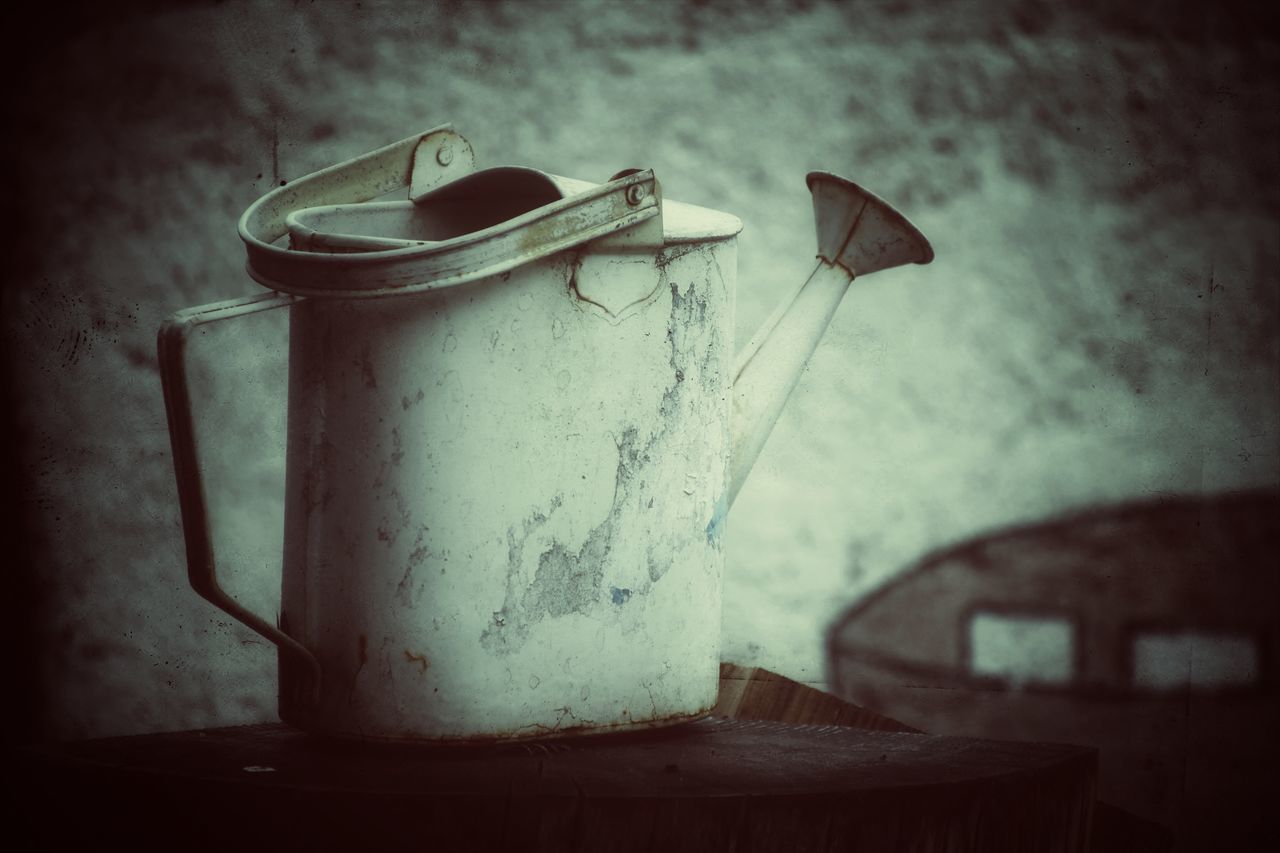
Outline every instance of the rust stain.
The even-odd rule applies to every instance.
[[[429,659],[424,655],[415,653],[406,648],[404,651],[404,655],[407,662],[419,664],[420,670],[420,674],[425,674],[430,664]]]

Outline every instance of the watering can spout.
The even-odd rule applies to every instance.
[[[737,357],[734,384],[733,442],[728,499],[732,503],[761,450],[784,405],[853,278],[908,263],[927,264],[933,259],[933,249],[918,229],[888,203],[854,183],[828,172],[811,172],[806,178],[813,197],[818,247],[818,262],[809,277],[768,319]]]

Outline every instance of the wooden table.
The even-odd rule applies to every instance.
[[[86,850],[115,839],[139,847],[179,849],[715,851],[890,850],[1067,851],[1087,849],[1096,774],[1095,751],[1077,746],[1009,743],[839,727],[709,719],[664,730],[499,746],[443,747],[350,744],[322,740],[276,724],[86,741],[26,749],[15,767],[24,783],[17,804],[20,821],[43,850],[81,843]]]

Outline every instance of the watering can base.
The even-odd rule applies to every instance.
[[[566,739],[615,737],[666,729],[674,729],[709,718],[714,705],[695,712],[648,720],[631,720],[603,725],[591,723],[556,727],[538,726],[526,727],[512,731],[473,735],[445,736],[411,732],[397,733],[370,733],[324,728],[305,718],[295,718],[281,714],[282,722],[315,736],[338,743],[367,744],[410,745],[425,747],[458,748],[546,742]]]

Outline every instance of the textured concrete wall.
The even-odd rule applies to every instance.
[[[925,4],[447,4],[422,10],[374,3],[220,3],[105,20],[32,55],[16,110],[19,231],[3,310],[18,432],[16,488],[32,573],[30,618],[42,733],[70,737],[238,723],[274,717],[275,652],[188,590],[153,338],[162,317],[181,307],[253,292],[234,225],[243,208],[275,184],[449,120],[475,144],[482,165],[517,163],[596,181],[630,165],[655,167],[668,197],[730,211],[743,218],[736,334],[743,343],[783,289],[808,271],[814,250],[804,172],[820,167],[852,177],[900,206],[934,242],[937,261],[864,279],[849,296],[729,518],[724,630],[725,657],[820,683],[825,629],[839,611],[926,552],[982,531],[1105,501],[1280,483],[1278,312],[1278,44],[1239,10],[1173,15],[1163,9],[1063,12],[1053,3],[992,0],[933,11]],[[268,316],[212,345],[204,416],[219,546],[237,591],[271,610],[280,537],[282,325]]]

